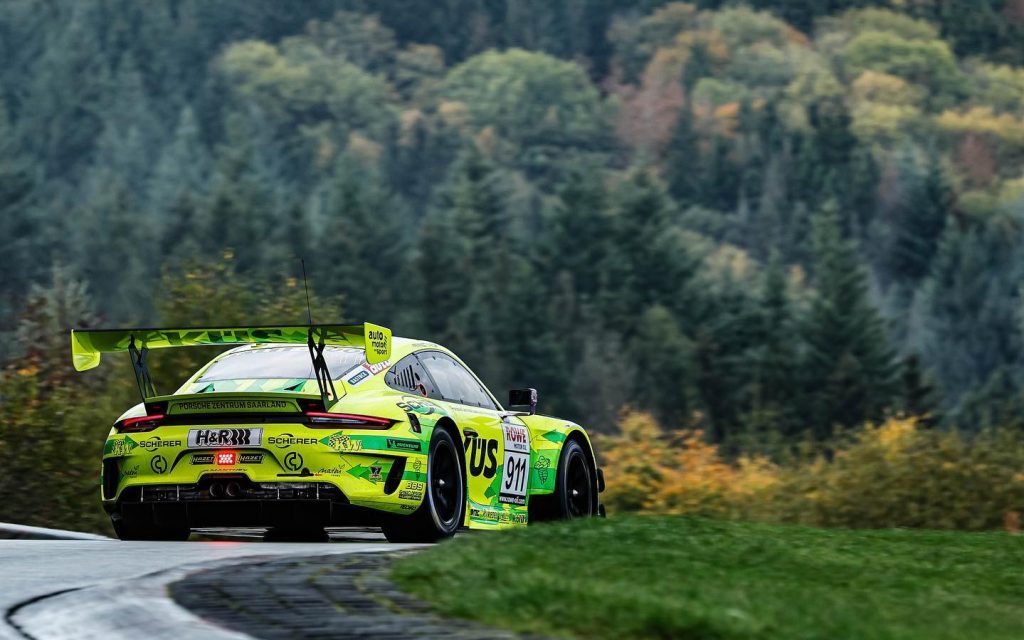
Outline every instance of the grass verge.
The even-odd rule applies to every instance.
[[[397,584],[433,604],[440,613],[525,632],[593,638],[791,639],[901,639],[1024,638],[1024,538],[1002,533],[968,534],[942,532],[826,530],[669,517],[617,517],[613,519],[551,524],[485,535],[464,536],[397,562],[391,576]]]

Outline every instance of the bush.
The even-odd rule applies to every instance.
[[[937,529],[986,530],[1004,527],[1015,529],[1024,503],[1024,439],[1010,430],[987,431],[969,441],[959,434],[921,429],[915,418],[892,418],[878,426],[867,426],[851,435],[830,456],[805,454],[779,464],[760,458],[741,458],[731,463],[725,460],[715,446],[706,443],[698,430],[669,435],[646,413],[626,413],[620,435],[601,439],[608,490],[604,497],[610,511],[637,511],[650,513],[687,514],[827,526],[867,528],[909,527]]]

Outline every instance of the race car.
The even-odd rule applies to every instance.
[[[512,390],[507,410],[453,352],[432,342],[394,337],[388,328],[367,323],[289,326],[78,330],[71,333],[73,364],[79,372],[98,366],[103,352],[128,352],[143,400],[113,423],[102,452],[101,501],[120,539],[185,540],[195,528],[266,527],[268,539],[325,539],[325,526],[380,526],[389,542],[432,542],[454,535],[459,528],[488,529],[523,526],[535,521],[604,515],[599,496],[605,484],[586,430],[571,421],[536,414],[537,394],[534,389]],[[211,345],[233,346],[199,369],[172,395],[158,395],[146,359],[152,349]]]

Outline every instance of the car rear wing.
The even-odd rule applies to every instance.
[[[370,323],[361,324],[305,325],[246,327],[145,328],[90,330],[72,330],[71,335],[72,358],[75,370],[84,371],[99,366],[102,353],[126,352],[130,354],[143,400],[157,396],[146,363],[146,355],[150,349],[199,346],[225,346],[251,344],[307,344],[325,405],[330,401],[337,401],[337,395],[323,355],[325,345],[338,345],[364,349],[368,364],[376,364],[391,359],[391,329]]]

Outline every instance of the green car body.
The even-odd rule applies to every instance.
[[[72,337],[77,368],[96,366],[101,351],[131,350],[134,364],[151,348],[205,344],[238,344],[197,371],[173,395],[146,395],[152,388],[144,362],[135,368],[145,400],[119,417],[105,440],[100,488],[103,504],[121,537],[183,537],[190,528],[232,526],[321,529],[326,526],[379,525],[395,540],[433,540],[455,533],[452,526],[435,526],[449,484],[462,483],[458,512],[457,525],[477,529],[525,526],[530,520],[598,515],[603,484],[590,440],[583,428],[567,420],[528,413],[507,412],[457,355],[435,343],[389,336],[367,359],[373,325],[356,325],[318,342],[313,328],[297,327],[288,335],[223,334],[218,339],[181,340],[185,330],[128,330],[109,334],[75,332]],[[442,447],[449,437],[454,445],[438,455],[457,456],[458,469],[438,469],[430,462],[434,445]],[[329,379],[319,378],[310,358],[322,353]],[[566,467],[567,446],[577,461]],[[106,337],[116,338],[117,344],[101,344]]]

